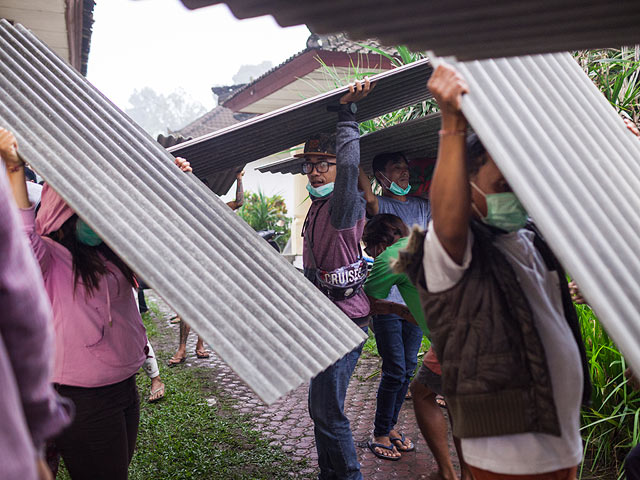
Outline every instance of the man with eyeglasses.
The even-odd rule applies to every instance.
[[[312,202],[303,229],[304,244],[303,261],[306,276],[348,316],[366,332],[369,318],[369,302],[361,287],[368,272],[359,246],[365,222],[365,201],[358,189],[358,168],[360,160],[359,129],[355,116],[356,102],[366,97],[373,87],[365,77],[364,82],[357,82],[349,87],[349,92],[340,99],[336,134],[317,134],[306,142],[303,154],[297,155],[305,159],[301,170],[310,180],[307,186]],[[361,480],[362,477],[348,418],[344,414],[344,403],[348,384],[362,349],[361,345],[311,380],[309,391],[309,413],[314,422],[314,429],[321,479]]]

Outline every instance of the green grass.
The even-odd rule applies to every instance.
[[[623,478],[622,469],[625,455],[638,442],[640,435],[639,421],[640,407],[640,395],[631,388],[624,376],[626,366],[624,358],[602,327],[590,307],[584,305],[577,308],[583,334],[593,387],[591,407],[583,408],[581,419],[581,429],[585,444],[585,458],[580,474],[582,478],[586,466],[598,471],[614,472],[618,478]]]
[[[141,315],[143,320],[144,325],[147,333],[147,337],[151,340],[159,336],[159,331],[157,326],[153,319],[154,315],[157,318],[162,318],[162,315],[158,306],[153,302],[147,302],[149,310]]]
[[[300,478],[299,472],[309,466],[307,461],[293,462],[279,446],[270,446],[269,441],[258,432],[253,430],[249,418],[233,411],[232,401],[225,398],[224,392],[217,392],[206,380],[212,374],[208,367],[164,368],[164,362],[170,354],[156,350],[161,370],[161,376],[166,386],[165,399],[155,404],[145,402],[151,381],[143,374],[138,375],[137,382],[141,397],[141,416],[136,452],[129,468],[129,478],[133,480],[168,479],[263,479]],[[160,334],[152,317],[163,318],[158,307],[151,302],[149,312],[142,316],[150,338],[157,338]],[[56,478],[65,480],[71,478],[63,467]],[[213,407],[207,404],[207,398],[215,398],[217,402]]]
[[[289,477],[289,473],[298,471],[306,467],[306,463],[293,463],[279,447],[269,446],[268,441],[251,428],[245,417],[234,412],[224,400],[214,392],[207,392],[203,369],[191,368],[171,369],[161,372],[166,386],[166,399],[152,406],[144,402],[136,453],[130,467],[130,479],[192,479],[215,478],[242,479],[265,479]],[[147,391],[149,382],[143,374],[138,376],[139,391]],[[210,397],[216,398],[219,403],[212,407],[208,406],[205,399]]]

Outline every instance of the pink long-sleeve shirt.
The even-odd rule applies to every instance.
[[[102,276],[98,288],[89,295],[81,281],[75,286],[71,253],[64,246],[45,236],[40,236],[36,231],[33,208],[21,210],[23,225],[43,274],[44,284],[53,308],[53,323],[56,342],[53,381],[60,384],[83,387],[97,387],[113,384],[129,378],[137,372],[145,360],[146,333],[131,290],[131,286],[118,267],[110,262],[105,262],[110,273]],[[43,207],[46,200],[43,195]]]
[[[36,450],[42,447],[46,440],[58,434],[70,421],[71,405],[56,394],[51,385],[53,334],[51,323],[51,310],[40,272],[21,228],[17,212],[10,194],[2,164],[0,164],[0,478],[7,480],[31,480],[37,477],[35,468]]]

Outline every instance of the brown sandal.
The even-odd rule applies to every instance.
[[[174,367],[185,362],[186,360],[186,356],[182,357],[178,357],[176,353],[168,362],[168,366],[170,367]]]
[[[208,351],[206,350],[197,350],[195,351],[197,359],[203,359],[210,358],[210,355]]]

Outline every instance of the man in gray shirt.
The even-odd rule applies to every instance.
[[[429,201],[423,198],[408,195],[411,189],[409,182],[409,166],[406,158],[402,152],[380,153],[373,158],[372,167],[375,178],[382,187],[383,191],[382,196],[374,195],[369,179],[362,169],[360,169],[359,185],[365,194],[367,214],[370,218],[377,214],[389,213],[400,217],[410,229],[416,224],[423,229],[426,229],[430,215],[430,206]]]

